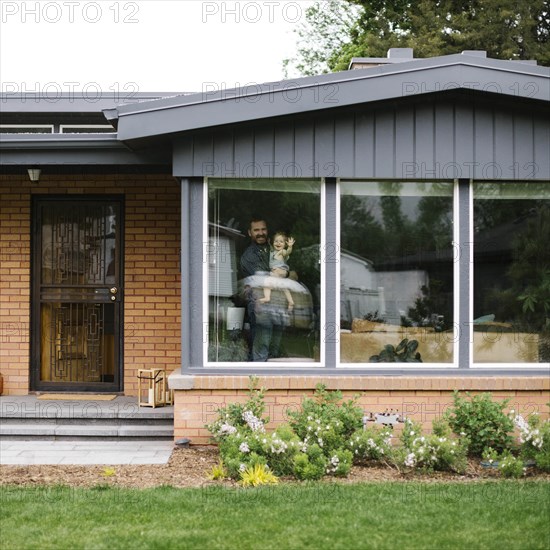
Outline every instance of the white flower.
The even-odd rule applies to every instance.
[[[250,411],[245,411],[242,416],[244,421],[245,421],[252,431],[264,432],[265,430],[263,422],[259,419]]]
[[[224,422],[220,427],[219,432],[220,435],[228,434],[232,434],[238,431],[237,430],[234,426]]]
[[[241,463],[239,467],[239,471],[242,472],[244,472],[246,469],[246,465],[242,463]]]
[[[414,466],[416,463],[416,458],[414,454],[415,453],[411,453],[409,454],[408,454],[404,462],[404,464],[408,467],[414,467]]]
[[[247,443],[248,442],[242,442],[239,447],[239,451],[243,453],[247,453],[250,452],[250,449]]]

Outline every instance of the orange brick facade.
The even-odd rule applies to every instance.
[[[259,385],[267,389],[266,398],[266,414],[270,419],[270,428],[287,420],[287,410],[299,407],[303,397],[312,394],[317,383],[323,383],[330,389],[340,389],[346,399],[359,395],[358,403],[364,411],[375,413],[394,409],[419,422],[429,429],[433,420],[440,417],[452,401],[453,389],[475,392],[491,391],[495,400],[509,399],[508,408],[525,415],[539,411],[543,417],[548,417],[548,409],[546,405],[550,400],[550,380],[546,377],[474,377],[470,378],[450,377],[393,377],[345,376],[328,378],[296,376],[271,376],[259,378]],[[205,424],[217,419],[217,409],[229,403],[246,401],[249,379],[244,376],[196,376],[187,380],[187,385],[192,389],[175,391],[175,438],[189,437],[192,444],[207,444],[210,440]],[[177,388],[177,379],[173,381]]]
[[[180,190],[178,182],[169,175],[99,174],[51,175],[44,170],[38,185],[31,183],[27,175],[15,176],[4,175],[0,177],[0,373],[3,378],[3,394],[26,395],[29,391],[30,345],[31,250],[31,194],[125,195],[124,263],[124,395],[137,395],[136,369],[157,367],[172,371],[180,366],[180,322],[181,286],[179,265],[180,237]]]

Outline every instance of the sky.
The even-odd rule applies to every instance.
[[[295,27],[305,20],[305,11],[313,2],[309,0],[206,1],[192,0],[101,0],[91,1],[69,0],[0,0],[0,91],[6,93],[29,92],[51,94],[77,92],[92,94],[98,91],[123,93],[148,92],[191,92],[212,91],[244,85],[283,79],[283,59],[293,56],[296,50]]]

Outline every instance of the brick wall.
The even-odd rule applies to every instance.
[[[180,196],[179,185],[172,177],[161,175],[107,174],[50,175],[44,169],[38,185],[30,183],[28,176],[0,176],[0,369],[4,382],[4,394],[23,395],[29,392],[30,322],[30,267],[31,195],[36,194],[121,194],[125,195],[124,370],[124,394],[137,395],[136,372],[138,368],[164,367],[169,372],[180,366],[180,293],[181,285],[179,271],[180,229]]]
[[[540,412],[543,417],[548,417],[548,409],[546,405],[550,400],[550,379],[546,377],[404,377],[346,376],[325,378],[306,376],[259,376],[259,385],[267,389],[265,402],[267,406],[266,414],[271,420],[269,429],[287,420],[287,410],[299,407],[304,396],[312,395],[317,383],[324,383],[328,388],[341,390],[346,400],[359,394],[358,403],[364,411],[377,413],[392,409],[420,422],[429,430],[433,420],[440,417],[452,401],[452,391],[456,389],[476,393],[490,391],[495,400],[510,399],[508,407],[522,414]],[[204,426],[217,418],[216,410],[230,403],[246,401],[249,379],[244,376],[201,376],[187,377],[175,374],[171,378],[171,384],[175,389],[175,413],[174,418],[175,438],[189,437],[193,444],[206,444],[210,441],[208,432]],[[189,388],[184,390],[177,387]]]

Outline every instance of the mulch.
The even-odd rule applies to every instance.
[[[219,463],[219,454],[216,447],[206,446],[196,446],[189,448],[175,448],[168,463],[160,465],[75,466],[41,465],[18,466],[6,465],[0,466],[0,485],[33,486],[45,486],[58,485],[74,487],[92,487],[100,485],[110,485],[116,487],[139,488],[150,488],[166,485],[179,488],[200,487],[215,485],[236,486],[235,482],[230,480],[212,481],[207,477],[213,466]],[[501,479],[499,473],[493,469],[484,469],[478,461],[471,460],[465,473],[435,472],[430,474],[415,472],[402,473],[391,467],[386,467],[379,464],[366,464],[353,467],[349,477],[336,479],[342,483],[388,482],[466,482]],[[550,474],[539,471],[534,468],[528,468],[526,475],[523,479],[533,479],[550,481]],[[326,478],[329,482],[334,482],[336,478]]]

